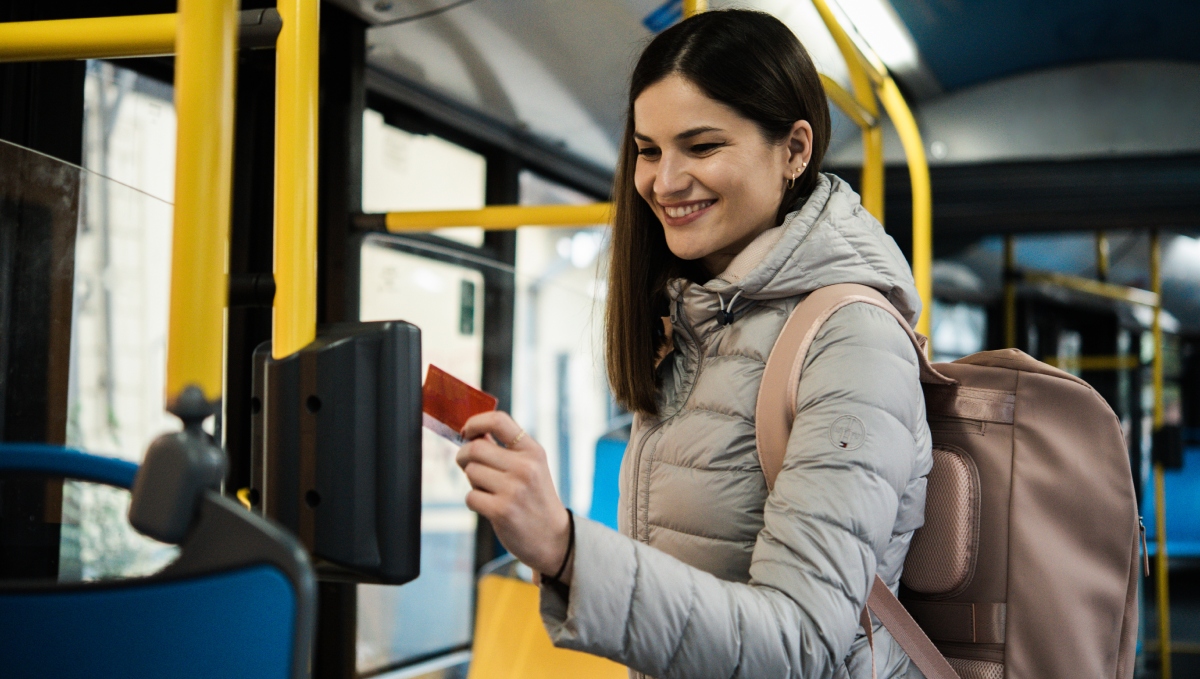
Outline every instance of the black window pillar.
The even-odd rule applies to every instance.
[[[321,3],[318,183],[318,323],[358,321],[358,289],[357,248],[361,242],[352,232],[352,215],[361,211],[362,173],[362,121],[366,99],[364,82],[366,23],[330,3]],[[342,582],[320,582],[319,590],[317,631],[313,663],[313,676],[323,679],[353,679],[356,675],[357,609],[357,584]]]
[[[237,87],[229,270],[232,283],[227,320],[227,352],[222,431],[229,462],[225,489],[229,496],[250,485],[253,352],[258,345],[272,338],[272,309],[266,295],[248,295],[242,300],[232,290],[261,289],[259,282],[267,280],[273,270],[275,53],[272,49],[239,52]]]
[[[498,409],[511,413],[514,339],[515,275],[489,268],[485,272],[485,298],[484,303],[482,389],[498,398]],[[489,205],[511,205],[519,203],[519,173],[522,166],[515,156],[509,153],[499,152],[487,155],[485,202]],[[484,247],[492,251],[494,258],[501,263],[515,267],[517,234],[515,230],[485,232]],[[486,518],[479,516],[476,536],[475,572],[497,555],[499,547],[493,528]]]

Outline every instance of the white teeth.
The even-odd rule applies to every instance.
[[[679,207],[664,207],[664,210],[669,217],[674,218],[680,218],[688,215],[712,205],[716,201],[706,201]]]

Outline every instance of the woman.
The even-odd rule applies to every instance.
[[[555,494],[544,451],[504,413],[488,413],[469,420],[459,460],[473,486],[466,502],[492,522],[503,544],[542,576],[542,616],[555,644],[604,656],[654,677],[871,677],[871,656],[858,620],[876,572],[895,591],[913,530],[921,525],[931,453],[914,348],[892,315],[862,303],[841,309],[824,325],[808,352],[783,470],[769,495],[758,463],[753,415],[763,366],[791,309],[809,292],[829,284],[851,282],[876,287],[914,324],[921,305],[901,252],[842,180],[817,172],[831,133],[827,105],[814,65],[791,31],[768,14],[721,10],[692,17],[658,36],[643,53],[632,76],[626,133],[617,175],[606,325],[608,374],[614,396],[638,415],[621,474],[620,534],[567,512]],[[877,676],[905,676],[910,661],[883,629],[874,630]],[[862,440],[848,449],[830,442],[834,421],[849,416],[861,423]]]

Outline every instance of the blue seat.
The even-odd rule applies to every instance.
[[[154,576],[113,582],[61,584],[32,581],[0,581],[0,675],[9,679],[32,677],[137,679],[144,677],[201,678],[291,678],[307,676],[315,611],[315,578],[300,543],[283,530],[215,492],[205,491],[199,498],[194,519],[175,562]],[[130,463],[52,446],[0,444],[0,473],[69,478],[131,489],[138,467]]]

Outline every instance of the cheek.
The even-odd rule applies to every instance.
[[[751,159],[738,159],[744,162],[723,164],[720,168],[715,168],[710,180],[712,187],[726,198],[731,218],[738,223],[749,222],[755,225],[775,213],[783,193],[783,183],[767,163],[757,162],[745,162]]]
[[[635,166],[634,181],[636,190],[647,202],[653,205],[653,186],[655,179],[655,173],[653,168],[643,161],[639,160]]]

